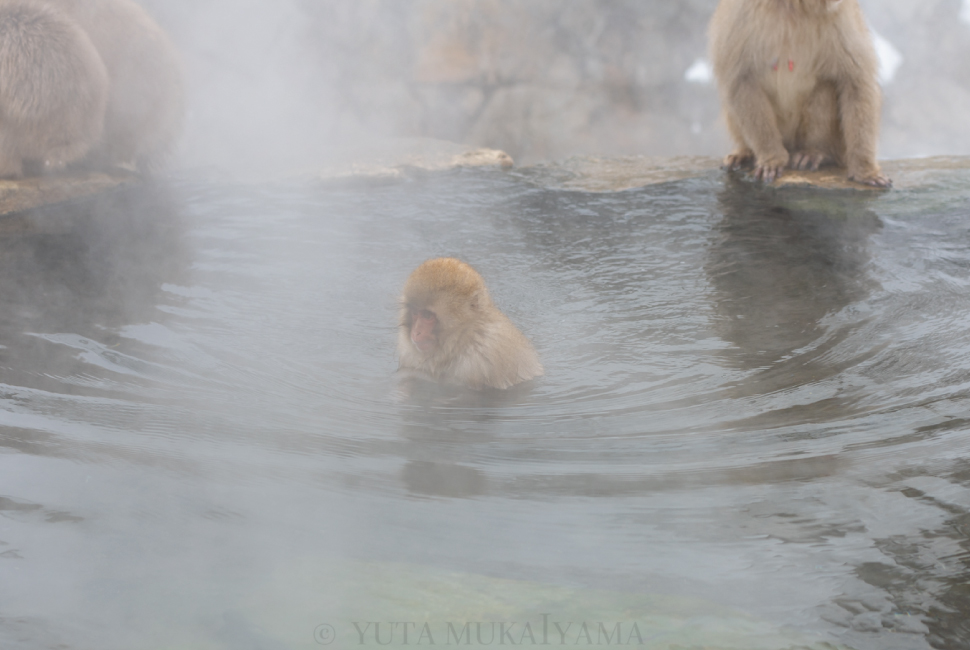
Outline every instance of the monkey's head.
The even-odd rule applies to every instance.
[[[459,336],[465,330],[481,320],[481,316],[492,305],[483,279],[472,267],[454,258],[436,258],[424,262],[408,277],[403,292],[400,315],[400,327],[408,331],[411,342],[421,353],[430,354],[447,345],[449,340]]]

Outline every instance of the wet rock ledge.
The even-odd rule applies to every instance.
[[[703,156],[658,157],[638,156],[608,157],[576,156],[563,160],[517,168],[517,173],[544,187],[591,192],[615,192],[718,173],[728,175],[720,170],[720,159]],[[948,172],[970,169],[970,157],[932,157],[881,162],[882,170],[891,177],[897,190],[931,186]],[[840,191],[884,192],[888,190],[848,181],[846,169],[826,168],[818,171],[803,171],[789,170],[769,186],[776,189],[797,188]],[[733,176],[740,181],[762,186],[760,181],[756,181],[745,172],[733,172]]]
[[[512,158],[502,151],[490,149],[471,149],[452,143],[421,139],[400,142],[393,148],[382,147],[379,151],[348,158],[348,163],[318,168],[308,175],[320,182],[355,183],[398,182],[416,174],[436,173],[466,167],[488,167],[507,170],[529,181],[548,188],[594,192],[612,192],[718,173],[719,161],[714,158],[699,156],[661,157],[634,156],[612,157],[577,156],[558,161],[514,168]],[[142,182],[140,175],[124,170],[74,173],[0,181],[0,236],[21,234],[62,232],[71,229],[75,210],[58,208]],[[892,177],[897,190],[931,186],[949,171],[970,169],[970,157],[936,157],[883,162],[884,171]],[[788,171],[774,183],[775,187],[795,186],[828,190],[855,190],[882,191],[847,181],[844,169],[827,169],[817,172]],[[308,174],[299,172],[287,176],[307,178]]]
[[[70,224],[60,222],[70,218],[66,213],[42,209],[94,196],[113,190],[137,181],[139,177],[135,173],[120,171],[106,172],[82,172],[25,178],[16,180],[0,179],[0,235],[42,231],[58,231]]]

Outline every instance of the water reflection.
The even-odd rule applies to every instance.
[[[509,412],[528,404],[537,385],[536,381],[526,382],[505,390],[473,390],[458,386],[433,383],[419,378],[404,376],[398,384],[398,395],[402,402],[400,409],[402,447],[399,453],[406,460],[399,477],[411,495],[469,498],[489,494],[496,488],[484,469],[474,466],[481,462],[481,450],[501,438],[503,425],[509,418]]]
[[[717,200],[723,219],[715,226],[705,270],[714,290],[712,298],[718,316],[716,323],[720,335],[736,347],[724,353],[730,362],[746,369],[764,368],[798,353],[827,334],[823,318],[867,297],[875,282],[868,277],[868,238],[882,227],[878,216],[868,207],[872,199],[869,192],[825,192],[800,188],[767,189],[729,175]]]
[[[404,444],[400,452],[405,461],[400,473],[400,479],[408,492],[413,495],[469,498],[485,494],[488,482],[484,472],[466,463],[474,459],[472,442],[489,440],[488,407],[490,402],[499,405],[508,398],[499,391],[473,391],[454,386],[437,385],[417,378],[405,378],[397,389],[406,393],[406,405],[402,406],[400,436]]]
[[[121,397],[112,381],[100,381],[91,375],[91,360],[99,357],[104,364],[122,368],[128,363],[142,364],[141,360],[118,353],[119,329],[130,324],[165,320],[166,314],[158,309],[162,284],[184,278],[189,262],[178,204],[166,186],[137,184],[87,199],[5,217],[28,225],[19,232],[0,237],[0,383],[19,388],[7,397],[19,403],[45,393],[97,397]],[[6,428],[0,445],[31,453],[57,453],[56,435],[30,429]]]
[[[0,315],[0,337],[39,325],[64,331],[90,331],[92,324],[113,328],[154,314],[160,283],[176,279],[187,263],[177,205],[168,188],[159,185],[132,184],[84,200],[40,208],[30,212],[5,216],[0,219],[25,222],[21,232],[0,237]]]

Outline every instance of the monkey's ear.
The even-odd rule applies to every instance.
[[[477,312],[482,310],[487,302],[487,299],[485,290],[479,290],[472,294],[468,303],[471,309]]]

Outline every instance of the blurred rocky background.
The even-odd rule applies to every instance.
[[[723,155],[729,146],[706,59],[706,26],[717,0],[148,0],[144,2],[183,49],[190,85],[190,111],[182,156],[192,164],[247,159],[256,165],[287,159],[296,164],[309,164],[385,138],[433,138],[506,150],[520,164],[579,155]],[[861,0],[879,44],[885,99],[881,157],[893,158],[940,154],[970,154],[970,0]]]

